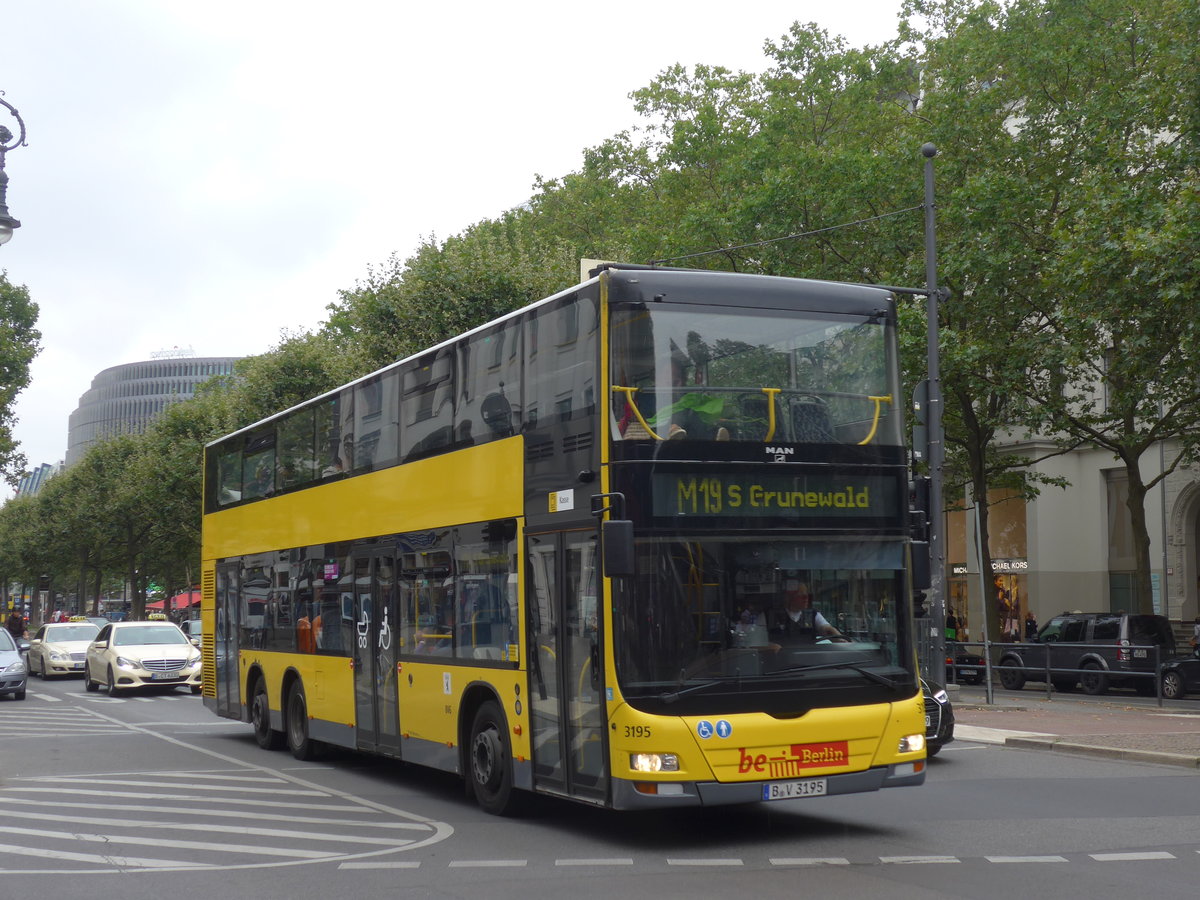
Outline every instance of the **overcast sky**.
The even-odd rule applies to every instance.
[[[793,21],[814,21],[858,47],[894,37],[900,0],[741,0],[647,0],[474,2],[196,0],[0,0],[0,90],[27,123],[27,145],[7,153],[8,207],[23,225],[0,251],[0,267],[39,304],[44,349],[32,367],[33,382],[18,401],[16,435],[32,466],[64,458],[69,416],[99,371],[179,346],[202,356],[257,355],[278,343],[282,330],[313,329],[325,318],[325,307],[393,253],[408,257],[424,236],[447,237],[528,200],[535,176],[554,177],[579,169],[583,150],[639,122],[628,96],[675,62],[762,71],[764,40],[779,40]],[[0,106],[0,123],[17,132],[16,122]]]

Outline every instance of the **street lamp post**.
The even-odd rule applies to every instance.
[[[8,110],[16,120],[19,127],[19,134],[15,136],[8,127],[0,125],[0,244],[4,244],[12,237],[14,230],[21,225],[20,221],[10,215],[6,203],[8,177],[5,168],[5,160],[7,152],[25,144],[26,128],[17,110],[0,96],[0,104]]]

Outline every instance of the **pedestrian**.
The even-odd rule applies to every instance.
[[[1037,621],[1031,610],[1027,612],[1024,625],[1025,637],[1025,641],[1032,641],[1036,639],[1038,627]]]
[[[1194,649],[1200,647],[1200,616],[1197,616],[1194,621],[1193,631],[1191,641],[1191,645]]]
[[[26,625],[24,617],[18,611],[14,609],[7,621],[5,626],[15,640],[24,637],[26,630]]]

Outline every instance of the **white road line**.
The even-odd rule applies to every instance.
[[[555,867],[582,866],[616,866],[633,865],[633,858],[597,858],[595,859],[561,859],[555,860]]]
[[[1132,852],[1110,853],[1090,854],[1091,858],[1097,861],[1125,861],[1148,860],[1177,859],[1175,855],[1165,851],[1150,851],[1148,852]]]
[[[744,866],[742,859],[715,858],[679,859],[668,858],[666,861],[668,866]]]
[[[46,702],[62,702],[63,698],[55,695],[45,694],[38,692],[31,691],[29,692],[33,697]]]
[[[501,867],[525,867],[529,864],[527,860],[453,860],[448,863],[449,868],[478,868]]]
[[[987,861],[995,863],[1051,863],[1068,862],[1067,858],[1060,856],[984,856]]]
[[[297,823],[350,826],[368,828],[428,831],[427,826],[409,822],[384,822],[297,815],[292,813],[275,815],[248,811],[219,809],[203,810],[187,807],[166,807],[158,805],[112,804],[81,803],[65,801],[54,801],[55,808],[85,809],[110,811],[116,808],[122,813],[137,812],[149,812],[161,815],[178,815],[192,817],[204,816],[226,818],[247,818],[259,821],[283,821]],[[44,809],[46,801],[42,799],[27,799],[8,797],[0,792],[0,810],[17,805],[34,805]]]
[[[264,837],[280,837],[289,839],[361,844],[374,844],[384,846],[399,846],[412,842],[388,837],[368,837],[356,834],[333,834],[301,831],[289,829],[277,829],[231,826],[227,824],[207,824],[192,822],[181,823],[177,820],[167,819],[159,821],[143,820],[133,823],[126,818],[73,817],[63,825],[67,827],[76,824],[125,827],[130,828],[173,828],[184,833],[197,832],[216,832],[224,834],[252,835]],[[46,817],[45,812],[29,812],[8,810],[7,815],[11,818],[31,818],[45,823]],[[157,843],[159,839],[155,836],[152,840]]]
[[[191,794],[162,794],[128,791],[121,792],[77,789],[70,783],[63,783],[61,787],[14,787],[10,790],[28,793],[69,793],[74,796],[137,797],[148,799],[160,798],[165,799],[193,799]],[[293,789],[282,785],[277,789],[255,788],[237,788],[238,793],[277,794],[282,790],[287,790],[288,796],[305,796],[320,797],[328,795],[318,790]],[[233,798],[195,797],[213,802],[248,803],[264,803],[275,806],[274,801],[258,799],[250,800],[240,800]],[[97,779],[88,782],[92,784],[111,784],[123,786],[135,786],[152,787],[157,786],[152,782],[136,783]],[[176,790],[186,789],[186,785],[171,784],[169,789]],[[210,786],[204,786],[205,791],[210,790]]]
[[[101,864],[117,868],[173,868],[177,867],[196,868],[213,868],[208,864],[186,861],[178,861],[149,858],[127,857],[111,855],[88,854],[59,850],[48,850],[43,848],[27,847],[6,843],[4,849],[5,853],[68,861]],[[71,870],[54,870],[56,874],[66,873]]]
[[[170,847],[178,849],[195,849],[216,851],[227,853],[258,854],[298,859],[319,859],[344,855],[339,853],[326,851],[307,851],[294,848],[260,847],[232,844],[171,839],[157,835],[152,839],[157,847]],[[0,826],[0,832],[20,835],[106,844],[127,844],[146,845],[146,836],[55,832],[42,829],[28,829]]]
[[[227,797],[209,797],[200,795],[174,794],[143,792],[124,792],[117,794],[107,791],[90,791],[61,788],[13,787],[5,787],[5,793],[67,794],[74,796],[84,795],[105,797],[115,801],[119,799],[177,800],[199,803],[250,805],[258,808],[262,806],[284,809],[290,808],[310,811],[315,807],[312,802],[296,803],[258,798],[245,800]],[[358,806],[352,805],[322,804],[318,807],[323,811],[350,812],[362,812],[364,808],[371,808],[368,804]]]
[[[959,863],[960,859],[950,856],[898,856],[894,857],[880,857],[880,862],[886,864],[914,865],[915,864],[940,864]]]
[[[338,865],[338,869],[415,869],[420,867],[420,861],[381,861],[379,862],[344,862]]]
[[[809,866],[832,865],[850,865],[849,860],[845,858],[773,858],[769,860],[771,865],[780,866]]]

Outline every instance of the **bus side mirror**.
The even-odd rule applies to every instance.
[[[601,532],[604,575],[610,577],[631,576],[635,574],[635,559],[632,520],[610,519],[601,523]]]
[[[930,545],[925,542],[912,541],[910,547],[912,588],[917,591],[926,591],[932,586],[930,555]]]

